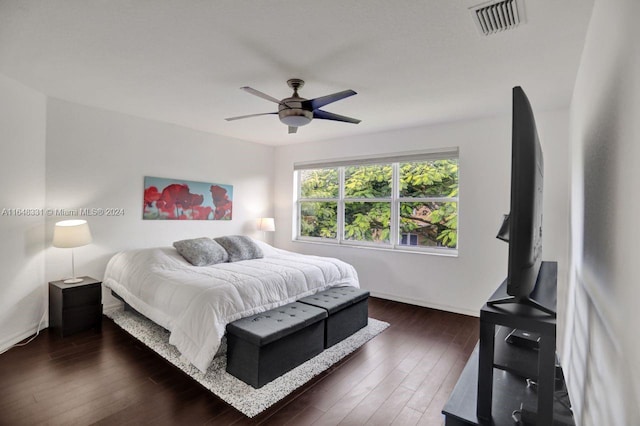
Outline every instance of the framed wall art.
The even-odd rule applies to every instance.
[[[233,207],[233,185],[181,180],[176,179],[144,176],[143,219],[150,220],[231,220]]]

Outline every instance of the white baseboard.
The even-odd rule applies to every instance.
[[[0,342],[0,354],[10,349],[14,345],[48,327],[48,320],[44,319],[46,320],[36,324],[34,323],[26,329],[28,330],[20,331],[10,336],[3,338]],[[42,327],[38,330],[39,324],[42,324]]]
[[[432,303],[421,300],[410,298],[374,291],[370,291],[371,296],[394,301],[430,308],[445,311],[466,315],[470,316],[479,317],[480,310],[470,310],[451,306]]]
[[[0,341],[0,353],[2,353],[9,349],[16,344],[29,337],[32,336],[38,332],[38,327],[40,323],[36,324],[34,323],[25,330],[24,331],[20,331],[10,336],[4,337]],[[116,300],[115,302],[107,305],[103,305],[103,313],[109,313],[122,308],[123,304],[122,302]],[[41,331],[49,326],[47,317],[41,322],[42,326],[39,331]]]

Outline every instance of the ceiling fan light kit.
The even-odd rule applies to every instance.
[[[225,120],[230,121],[257,116],[266,115],[278,114],[280,121],[284,124],[288,126],[289,133],[296,133],[297,128],[308,124],[315,118],[359,124],[360,120],[335,114],[319,109],[326,105],[356,94],[354,90],[347,90],[329,95],[309,100],[299,96],[298,90],[304,86],[304,81],[300,79],[294,78],[288,80],[287,83],[293,90],[293,96],[279,100],[269,95],[247,86],[241,88],[249,93],[278,104],[278,112],[253,114],[227,118]]]

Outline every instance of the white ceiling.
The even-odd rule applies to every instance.
[[[510,110],[512,86],[521,85],[529,95],[534,111],[568,106],[594,0],[524,0],[526,22],[516,29],[486,37],[479,34],[467,8],[484,0],[75,0],[0,0],[0,72],[49,96],[245,140],[274,145],[297,143],[498,114]],[[277,105],[239,90],[240,86],[250,86],[280,99],[292,94],[285,81],[293,76],[307,81],[300,94],[308,99],[351,88],[359,94],[327,106],[324,110],[361,119],[358,125],[317,119],[291,136],[274,115],[227,122],[226,117],[277,110]]]

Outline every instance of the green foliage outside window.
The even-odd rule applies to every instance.
[[[458,189],[458,163],[456,159],[446,159],[403,163],[398,164],[399,177],[398,190],[400,211],[398,229],[398,235],[409,233],[418,235],[418,245],[457,248],[457,203]],[[345,212],[344,235],[345,240],[390,243],[391,229],[392,189],[393,168],[391,164],[375,164],[362,166],[348,166],[344,168],[344,206]],[[339,172],[337,168],[301,171],[301,198],[307,200],[300,203],[300,236],[337,238],[337,208],[339,193]],[[333,199],[314,202],[308,200],[314,198]],[[448,200],[430,200],[434,198],[445,198]],[[379,199],[375,201],[361,201],[365,199]],[[355,202],[348,199],[360,199]]]
[[[402,163],[400,165],[400,197],[457,197],[458,193],[458,165],[457,160],[432,160],[434,161]]]
[[[400,233],[418,233],[420,244],[426,246],[443,246],[453,248],[457,247],[457,203],[453,202],[437,203],[439,202],[402,202],[400,205]]]
[[[337,237],[337,202],[302,202],[301,205],[300,235],[310,237],[333,238]]]
[[[401,202],[400,207],[400,233],[417,233],[420,237],[421,244],[429,246],[443,246],[453,248],[457,247],[457,227],[458,223],[457,202]],[[432,160],[434,161],[404,163],[400,164],[400,197],[420,197],[424,198],[433,197],[456,198],[458,194],[458,165],[457,160]]]
[[[391,206],[390,202],[345,202],[345,239],[349,240],[375,242],[378,243],[389,243],[390,239],[390,232]]]
[[[338,169],[333,168],[331,169],[324,169],[302,170],[301,173],[301,180],[302,184],[301,189],[301,198],[337,198],[339,194],[339,174]]]
[[[368,165],[366,166],[350,166],[345,168],[345,198],[386,198],[391,197],[392,185],[392,165]]]

